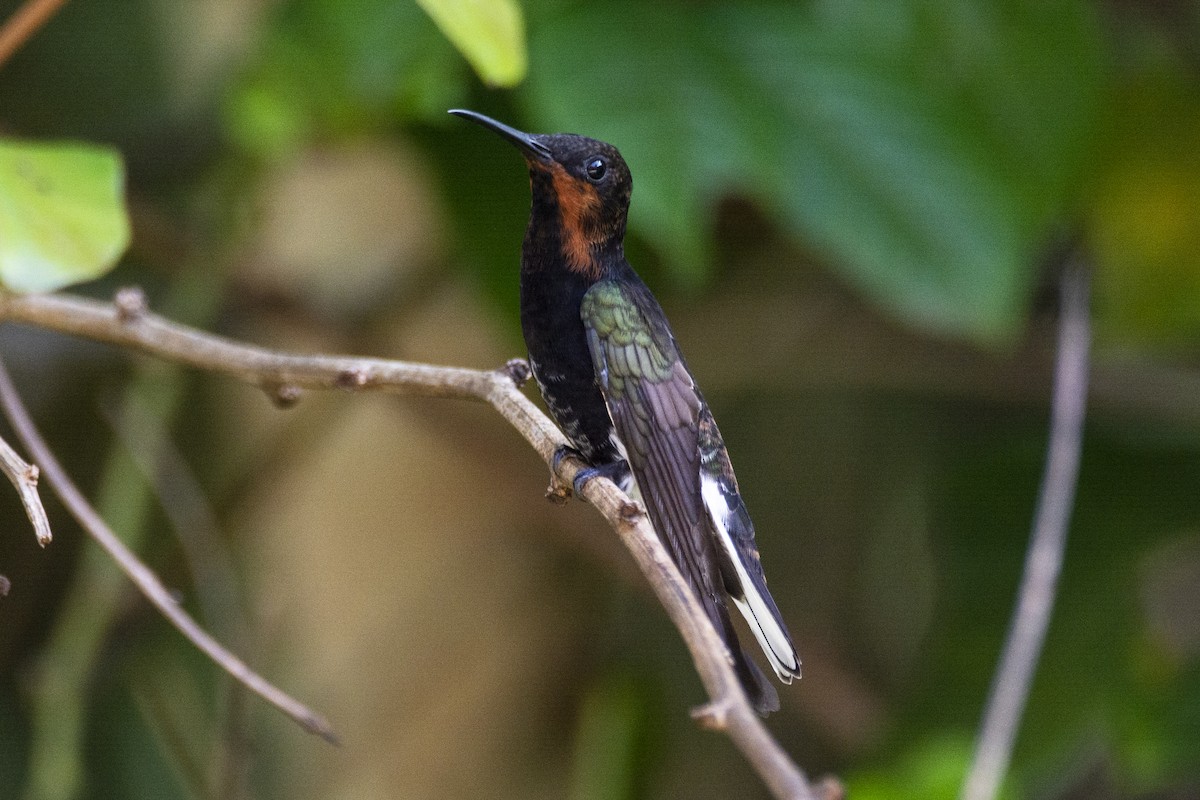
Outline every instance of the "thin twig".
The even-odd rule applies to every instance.
[[[39,475],[38,467],[23,460],[20,456],[4,439],[0,437],[0,469],[9,479],[16,489],[34,529],[38,544],[44,547],[52,541],[52,534],[49,522],[37,490]]]
[[[280,353],[232,341],[170,322],[148,311],[135,295],[125,293],[119,303],[110,304],[64,295],[9,296],[0,300],[0,320],[14,321],[123,346],[197,368],[229,375],[266,390],[270,397],[295,400],[299,389],[375,390],[407,395],[469,399],[489,403],[527,440],[548,464],[565,439],[556,426],[520,391],[512,364],[492,371],[442,367],[378,359]],[[710,701],[698,715],[705,726],[724,731],[747,758],[775,797],[808,800],[835,794],[837,786],[827,783],[819,794],[771,735],[749,704],[732,669],[727,650],[639,507],[613,484],[603,479],[587,482],[583,494],[620,536],[686,643]],[[581,466],[572,459],[561,460],[557,478],[569,487]]]
[[[220,635],[232,648],[253,657],[255,651],[240,601],[231,554],[221,539],[218,521],[194,474],[172,441],[163,421],[133,391],[120,411],[107,404],[101,405],[101,412],[154,492],[170,526],[174,530],[193,580],[201,619],[214,634]],[[237,790],[244,782],[247,707],[244,689],[235,681],[229,681],[220,726],[225,734],[216,742],[211,783],[214,798],[240,797],[247,793]],[[159,698],[152,696],[148,699],[160,706]]]
[[[184,458],[174,446],[165,425],[142,403],[131,397],[121,411],[103,404],[100,413],[113,429],[131,459],[152,489],[169,525],[174,531],[195,586],[201,619],[206,619],[210,627],[221,625],[227,628],[225,637],[242,644],[249,639],[238,594],[232,557],[221,540],[217,518]]]
[[[66,0],[28,0],[13,13],[0,28],[0,68],[16,52],[65,4]]]
[[[1012,750],[1053,609],[1077,482],[1087,395],[1090,336],[1087,270],[1080,265],[1072,265],[1062,276],[1061,303],[1048,452],[1018,598],[1005,646],[989,695],[972,764],[963,785],[959,800],[992,800],[1009,768]]]
[[[333,743],[337,742],[336,736],[325,719],[265,680],[206,633],[182,608],[153,572],[125,546],[76,487],[41,436],[19,397],[4,365],[0,360],[0,404],[22,443],[42,466],[48,482],[72,515],[88,533],[109,555],[149,601],[192,643],[233,677],[309,731]]]

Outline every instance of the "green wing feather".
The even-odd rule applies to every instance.
[[[723,554],[718,553],[701,493],[700,422],[708,410],[687,369],[660,307],[644,285],[603,281],[594,285],[583,297],[581,315],[586,328],[594,369],[619,439],[654,526],[733,655],[738,673],[757,707],[764,712],[778,708],[778,698],[774,690],[740,648],[726,610],[720,564]]]

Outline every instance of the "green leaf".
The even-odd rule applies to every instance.
[[[577,131],[605,139],[622,149],[636,178],[631,223],[657,243],[677,278],[693,282],[708,274],[714,203],[733,192],[756,199],[786,229],[825,255],[830,265],[884,308],[924,327],[983,340],[997,340],[1018,331],[1028,305],[1037,254],[1053,222],[1072,202],[1092,144],[1091,131],[1101,88],[1099,31],[1085,3],[1073,1],[858,0],[853,2],[688,7],[687,14],[663,5],[628,4],[607,9],[600,24],[587,8],[541,20],[534,41],[529,98],[545,129]],[[580,30],[590,30],[604,45],[579,53]]]
[[[113,267],[130,242],[130,226],[124,205],[124,168],[119,154],[112,149],[82,144],[46,144],[0,140],[0,280],[6,288],[19,292],[46,292],[99,277]]]
[[[483,81],[497,87],[512,87],[523,79],[528,69],[524,36],[524,24],[521,9],[515,0],[416,0],[443,33],[465,57]]]
[[[967,736],[944,735],[939,738],[932,738],[916,742],[891,766],[848,776],[847,785],[847,796],[860,800],[889,800],[900,797],[920,797],[929,800],[951,800],[959,796],[963,776],[970,763],[973,745]],[[1015,793],[1007,786],[1002,786],[998,796],[1003,800],[1013,797]]]

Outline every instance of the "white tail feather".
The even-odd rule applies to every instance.
[[[800,663],[788,636],[751,579],[728,531],[729,506],[718,482],[707,476],[701,476],[701,493],[719,542],[736,571],[738,580],[744,591],[744,597],[732,597],[733,601],[746,620],[779,679],[787,685],[800,675]]]

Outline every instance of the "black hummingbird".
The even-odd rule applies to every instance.
[[[632,186],[631,173],[616,148],[606,143],[574,134],[539,135],[524,133],[476,112],[452,109],[453,114],[482,125],[518,146],[528,163],[532,195],[531,215],[523,244],[520,279],[521,320],[531,368],[550,412],[573,446],[557,456],[576,455],[591,466],[576,477],[576,492],[588,479],[604,475],[628,490],[634,481],[655,527],[734,657],[735,670],[755,707],[762,715],[779,707],[777,693],[739,644],[724,602],[727,595],[741,611],[780,680],[787,684],[800,675],[800,663],[785,624],[766,586],[751,521],[742,500],[726,449],[709,408],[694,381],[659,303],[625,258],[623,244]]]

